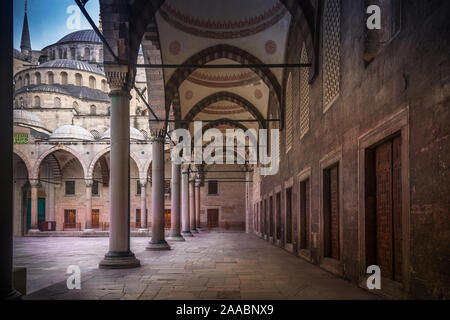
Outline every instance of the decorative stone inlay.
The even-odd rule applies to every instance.
[[[186,100],[190,100],[194,97],[194,93],[190,90],[185,93],[185,98]]]
[[[256,89],[254,93],[255,98],[259,100],[263,98],[263,94],[261,90],[260,89]]]
[[[265,44],[265,50],[267,54],[272,55],[276,53],[277,51],[277,44],[276,42],[272,40],[268,40]]]
[[[173,55],[178,55],[180,53],[181,49],[181,45],[179,41],[175,40],[171,42],[169,46],[169,52]]]

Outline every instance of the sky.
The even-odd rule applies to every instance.
[[[47,46],[56,42],[67,34],[78,30],[91,29],[90,25],[80,11],[80,22],[79,29],[75,24],[75,29],[69,29],[67,23],[68,20],[72,22],[75,20],[69,18],[74,15],[66,12],[70,6],[76,5],[74,0],[28,0],[28,18],[32,50],[40,50]],[[14,0],[14,48],[20,49],[20,44],[23,25],[25,0]],[[87,10],[94,22],[98,25],[99,15],[99,0],[90,0],[86,6]]]

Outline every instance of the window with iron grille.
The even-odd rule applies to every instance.
[[[92,189],[92,195],[95,196],[99,196],[99,184],[98,180],[94,180],[93,182]]]
[[[75,181],[66,181],[65,184],[65,194],[68,195],[75,195]]]
[[[218,181],[213,180],[209,180],[211,181],[208,181],[208,195],[217,195],[218,193]]]

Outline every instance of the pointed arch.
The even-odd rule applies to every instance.
[[[210,95],[203,99],[194,106],[191,109],[183,120],[192,121],[198,113],[212,104],[221,101],[226,101],[234,103],[242,107],[248,111],[259,123],[261,128],[266,128],[266,123],[264,117],[254,105],[246,99],[239,95],[229,92],[223,91]]]

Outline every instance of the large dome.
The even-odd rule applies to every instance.
[[[92,30],[88,29],[89,30],[82,30],[71,33],[65,36],[56,43],[60,44],[74,42],[84,42],[101,43],[101,40],[95,32],[96,31]]]
[[[133,127],[130,127],[130,139],[142,141],[144,141],[146,140],[142,132],[137,129]],[[111,129],[109,129],[103,134],[102,139],[110,139],[111,137]]]
[[[76,60],[60,59],[56,59],[39,65],[37,68],[51,68],[66,69],[70,69],[89,72],[99,74],[104,76],[105,75],[104,71],[98,68],[92,64],[87,63],[82,61]]]
[[[85,129],[81,127],[69,125],[65,125],[55,130],[51,136],[50,135],[50,139],[71,139],[87,141],[93,141],[95,140],[91,133]]]
[[[17,109],[15,110],[14,111],[14,123],[17,124],[23,124],[28,125],[33,127],[44,128],[44,126],[39,117],[32,113],[28,111]]]

